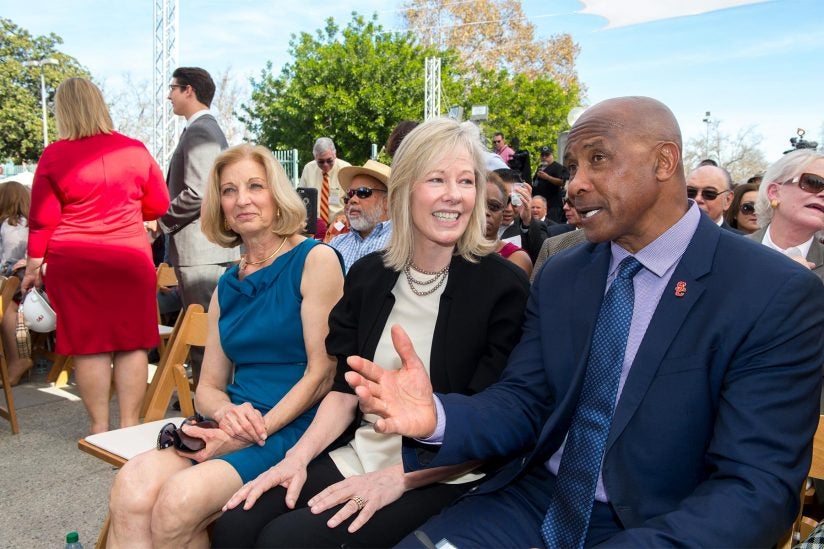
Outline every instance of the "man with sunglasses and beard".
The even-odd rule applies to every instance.
[[[687,182],[687,192],[688,198],[693,199],[701,210],[705,212],[710,218],[714,222],[722,228],[740,234],[740,231],[733,228],[724,220],[724,214],[731,204],[733,198],[731,177],[728,171],[722,168],[710,165],[702,165],[688,175]]]
[[[313,147],[313,154],[314,160],[304,166],[299,183],[300,187],[318,189],[318,209],[317,213],[318,225],[316,232],[316,238],[322,240],[329,225],[344,209],[344,194],[339,181],[339,173],[342,168],[352,165],[341,159],[337,158],[335,145],[332,139],[328,137],[319,137]]]
[[[392,229],[388,214],[387,183],[391,170],[389,166],[369,159],[363,167],[351,166],[342,168],[338,175],[346,205],[344,210],[349,222],[350,231],[334,238],[329,244],[342,255],[346,272],[360,258],[372,252],[384,249],[389,241]]]

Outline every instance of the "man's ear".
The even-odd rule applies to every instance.
[[[732,190],[728,191],[730,192],[726,192],[719,197],[724,200],[724,205],[722,211],[726,212],[730,207],[734,198],[734,194]]]
[[[681,157],[679,148],[674,142],[663,142],[658,145],[656,151],[655,175],[659,181],[665,181],[671,179],[677,171],[680,165]]]

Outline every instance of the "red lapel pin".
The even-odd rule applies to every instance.
[[[686,292],[686,283],[683,281],[678,281],[675,287],[675,296],[678,297],[684,297],[684,296]]]

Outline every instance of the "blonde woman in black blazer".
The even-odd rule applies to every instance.
[[[477,461],[409,476],[402,471],[400,437],[376,433],[371,426],[375,418],[358,413],[357,398],[344,380],[348,356],[357,355],[372,359],[388,368],[401,367],[393,346],[404,344],[404,329],[429,368],[432,384],[444,391],[472,394],[497,381],[520,334],[522,318],[529,288],[524,271],[494,253],[495,243],[484,239],[485,205],[485,173],[481,148],[473,134],[452,120],[436,119],[421,124],[405,138],[396,154],[388,187],[393,233],[387,251],[368,255],[353,265],[345,281],[344,296],[331,313],[327,352],[338,359],[337,381],[321,405],[311,427],[281,462],[234,494],[213,532],[213,546],[306,547],[386,547],[392,545],[483,479]]]

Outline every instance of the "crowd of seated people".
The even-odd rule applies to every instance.
[[[818,406],[824,316],[824,154],[807,150],[787,153],[766,170],[761,181],[737,185],[722,166],[683,166],[680,131],[667,107],[647,98],[621,98],[596,105],[575,124],[559,165],[550,146],[540,148],[541,163],[531,183],[517,170],[501,167],[514,154],[498,131],[495,152],[485,148],[476,126],[441,118],[398,124],[387,141],[388,164],[370,160],[358,167],[341,160],[331,138],[317,138],[300,186],[317,189],[318,232],[306,235],[307,208],[273,154],[266,147],[240,144],[218,154],[206,179],[200,222],[203,234],[217,247],[242,250],[241,258],[222,275],[209,305],[208,338],[194,398],[199,417],[178,427],[186,438],[203,441],[195,449],[173,441],[131,459],[117,475],[111,489],[109,546],[322,547],[430,546],[447,539],[459,546],[586,546],[599,543],[711,545],[725,543],[739,516],[718,512],[745,498],[739,487],[752,484],[755,513],[770,513],[757,530],[769,546],[792,516],[814,425],[806,425]],[[10,274],[24,256],[10,250],[28,226],[28,202],[0,185],[0,264]],[[694,331],[705,315],[704,333],[690,332],[698,349],[666,347],[682,322]],[[681,410],[659,447],[645,456],[639,442]],[[14,383],[31,364],[15,357],[5,320],[2,333]],[[585,156],[598,138],[618,152],[596,168]],[[594,430],[599,438],[595,468],[574,463]],[[669,459],[683,476],[661,487],[650,472]],[[738,325],[706,304],[709,296],[723,304],[743,302]],[[747,395],[768,386],[789,387],[771,403],[754,403]],[[740,276],[741,285],[725,296],[717,281]],[[775,284],[749,299],[761,273]],[[629,310],[604,312],[630,292]],[[755,427],[759,441],[728,431]],[[37,261],[30,265],[29,285],[40,284]],[[700,509],[702,493],[718,516],[710,517]],[[618,336],[608,331],[623,318],[629,325]],[[603,400],[594,387],[606,384],[614,391]],[[606,338],[612,351],[600,359],[598,346]],[[598,369],[613,361],[608,385]],[[91,412],[97,431],[109,422]],[[751,461],[757,456],[772,465],[761,469]],[[573,509],[572,501],[587,500],[586,509]],[[683,430],[695,447],[677,441]],[[803,420],[790,428],[787,413]],[[11,304],[5,317],[17,319]]]

